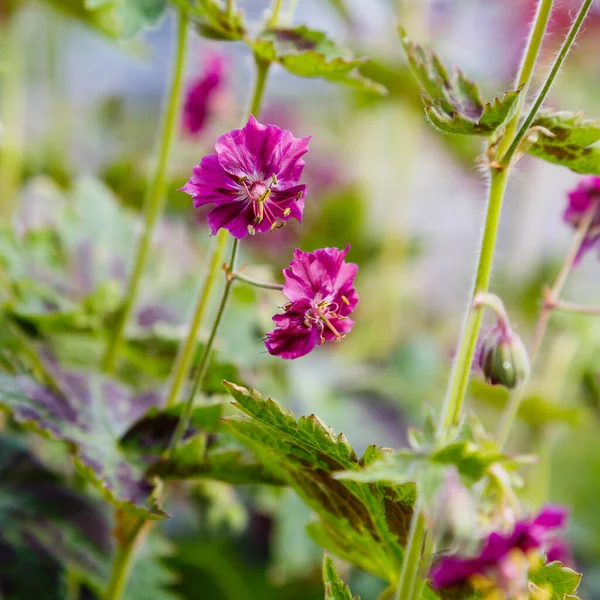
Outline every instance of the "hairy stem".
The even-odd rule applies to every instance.
[[[218,241],[196,305],[185,342],[179,349],[171,378],[171,383],[167,397],[166,406],[173,407],[177,402],[181,388],[187,376],[194,357],[198,333],[216,280],[221,268],[227,242],[229,237],[226,230],[222,229],[217,235]]]
[[[184,12],[180,9],[178,16],[176,46],[173,58],[173,72],[160,134],[158,141],[158,163],[146,191],[145,204],[144,230],[138,245],[135,263],[129,281],[124,303],[119,313],[116,326],[105,353],[102,364],[104,371],[109,373],[114,371],[119,351],[123,342],[125,328],[133,310],[138,293],[142,274],[148,258],[155,226],[163,211],[166,192],[166,181],[169,159],[178,124],[180,99],[182,84],[185,58],[188,20]]]
[[[558,274],[552,286],[545,296],[544,303],[539,316],[532,341],[529,350],[530,363],[533,364],[539,352],[550,318],[553,308],[559,303],[559,299],[575,262],[581,246],[598,211],[598,201],[595,201],[590,207],[579,224],[571,245],[564,259]],[[526,391],[529,377],[512,394],[498,425],[497,439],[501,449],[506,442]]]
[[[579,33],[591,6],[593,0],[584,0],[577,16],[567,36],[537,97],[529,112],[511,143],[509,148],[499,161],[502,166],[507,167],[527,134],[561,69]]]
[[[449,428],[457,422],[461,413],[471,369],[482,319],[482,309],[474,304],[474,299],[480,294],[488,292],[503,201],[509,176],[509,169],[492,169],[490,177],[490,184],[484,229],[481,240],[474,284],[469,300],[466,317],[463,326],[438,425],[437,438],[441,442]],[[425,519],[420,509],[415,508],[411,525],[411,531],[407,545],[404,564],[396,593],[396,600],[420,600],[412,595],[415,590],[419,595],[423,587],[416,584],[419,569],[421,552],[426,534]],[[540,0],[520,69],[517,79],[517,85],[522,88],[524,96],[528,88],[542,43],[552,5],[552,0]],[[509,124],[499,147],[501,153],[505,144],[510,145],[510,139],[517,127],[524,102],[523,97],[518,112]],[[412,560],[413,556],[418,556],[418,560]]]
[[[577,314],[581,314],[591,316],[600,316],[600,307],[591,306],[583,305],[571,302],[565,301],[558,301],[549,308],[554,311],[569,312]]]

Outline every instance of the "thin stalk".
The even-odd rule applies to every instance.
[[[158,141],[158,164],[146,191],[145,204],[144,230],[138,246],[135,262],[129,281],[125,302],[119,314],[116,326],[104,356],[102,365],[105,372],[114,371],[120,348],[123,342],[125,327],[131,315],[139,290],[139,286],[149,253],[155,226],[163,211],[166,194],[166,180],[169,160],[179,121],[179,109],[185,59],[188,21],[184,11],[180,10],[178,14],[176,41],[176,46],[173,58],[173,72],[160,134]]]
[[[569,52],[579,33],[591,6],[593,0],[584,0],[584,1],[575,20],[572,25],[570,30],[540,91],[534,103],[516,135],[512,141],[509,148],[499,161],[502,166],[507,167],[510,163],[513,157],[529,130],[562,67]]]
[[[227,267],[227,272],[230,274],[227,279],[219,306],[209,337],[204,347],[193,384],[179,420],[175,431],[166,454],[166,458],[171,458],[178,445],[182,440],[185,432],[189,425],[192,413],[195,397],[205,377],[209,364],[213,345],[223,316],[229,299],[234,280],[231,274],[235,268],[235,263],[239,244],[239,240],[234,238],[232,244],[231,255]]]
[[[600,316],[600,307],[589,306],[585,305],[581,305],[576,303],[564,301],[558,301],[550,307],[554,311],[569,312],[577,314],[581,314],[591,316]]]
[[[248,112],[251,115],[257,116],[260,112],[266,86],[267,77],[270,65],[271,64],[263,60],[256,55],[254,55],[257,70],[256,73],[255,85]]]
[[[559,299],[578,255],[579,251],[598,210],[598,202],[594,202],[583,217],[574,236],[570,247],[564,259],[553,285],[547,293],[536,326],[529,350],[530,363],[532,366],[539,352],[554,306],[559,303]],[[499,423],[497,434],[497,439],[500,449],[505,445],[528,385],[529,376],[512,394]]]
[[[218,241],[194,312],[187,337],[184,343],[180,348],[174,365],[170,388],[167,396],[166,407],[173,407],[177,402],[180,390],[188,374],[193,358],[199,329],[218,274],[221,269],[223,257],[229,236],[223,228],[217,235]]]
[[[416,575],[419,569],[426,527],[426,523],[425,516],[417,504],[413,517],[406,548],[400,580],[394,596],[395,600],[411,600],[413,597],[413,591],[416,587]],[[414,577],[408,575],[414,573]]]
[[[0,104],[0,123],[2,127],[0,149],[0,215],[5,219],[9,219],[17,205],[21,175],[25,114],[25,96],[23,66],[23,51],[20,46],[19,27],[19,13],[15,12],[2,26],[0,44],[3,50],[1,59],[0,70],[2,74],[2,96]]]
[[[235,0],[226,0],[226,14],[229,19],[233,16],[235,9]]]
[[[265,282],[246,276],[239,272],[231,274],[234,280],[238,280],[252,286],[265,289],[282,291],[284,286],[282,284],[278,284],[269,282]]]
[[[437,431],[438,442],[442,440],[449,428],[457,422],[461,414],[482,319],[482,308],[474,305],[474,300],[479,294],[488,292],[503,201],[509,176],[509,169],[492,169],[484,229],[481,240],[475,279],[459,341],[458,350],[451,373]],[[413,600],[413,591],[420,593],[422,586],[416,585],[421,555],[426,532],[424,514],[416,508],[411,524],[411,532],[407,545],[404,563],[396,594],[396,600]],[[552,0],[541,0],[539,4],[517,80],[517,85],[523,89],[523,97],[530,83],[548,22],[548,17],[552,4]],[[507,131],[499,147],[500,151],[511,142],[509,136],[516,129],[523,106],[524,99],[522,99],[514,119],[507,125]]]

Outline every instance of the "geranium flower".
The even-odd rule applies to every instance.
[[[184,132],[191,136],[196,136],[202,132],[211,113],[216,93],[222,87],[224,79],[225,60],[223,56],[215,54],[209,56],[206,61],[203,73],[189,84],[185,97],[182,115],[182,125]]]
[[[243,129],[229,132],[220,137],[215,144],[216,153],[205,156],[193,170],[192,177],[180,190],[192,196],[195,208],[208,204],[214,204],[215,208],[209,213],[207,219],[213,235],[220,229],[225,227],[237,239],[260,232],[271,231],[281,226],[292,217],[301,222],[304,205],[306,186],[298,183],[305,164],[301,157],[307,152],[310,137],[295,138],[291,132],[272,125],[261,124],[252,115]]]
[[[568,205],[564,213],[563,220],[577,229],[582,219],[594,202],[600,202],[600,177],[594,176],[587,176],[582,179],[575,189],[568,194]],[[593,248],[600,242],[600,205],[598,210],[597,210],[590,227],[579,250],[575,263],[576,265],[585,253]]]
[[[476,580],[481,577],[494,579],[504,589],[511,587],[511,578],[520,578],[524,569],[515,569],[515,565],[528,565],[527,556],[532,550],[556,556],[558,550],[564,548],[564,542],[556,535],[555,530],[564,528],[567,518],[567,511],[559,506],[547,506],[536,517],[517,521],[510,532],[493,532],[488,535],[478,555],[473,557],[447,556],[440,559],[434,564],[430,572],[431,584],[436,589],[445,588]],[[527,572],[525,569],[525,584]]]
[[[287,359],[293,359],[306,355],[316,346],[328,341],[339,341],[352,329],[354,322],[348,318],[356,306],[358,298],[353,282],[358,269],[357,265],[344,260],[350,248],[349,244],[342,252],[336,248],[323,248],[310,253],[296,249],[290,266],[283,271],[285,279],[283,292],[290,302],[283,307],[285,312],[274,316],[273,320],[277,326],[275,330],[267,334],[265,343],[269,353]]]

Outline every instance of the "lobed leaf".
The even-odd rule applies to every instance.
[[[558,560],[545,565],[530,577],[530,582],[535,586],[547,594],[548,600],[563,600],[571,597],[577,591],[582,575],[569,568],[565,567]]]
[[[11,412],[16,421],[46,436],[68,443],[73,453],[75,465],[83,476],[98,487],[107,500],[123,510],[151,519],[164,518],[165,514],[156,504],[154,497],[157,481],[147,476],[146,471],[154,456],[164,450],[171,438],[177,422],[170,411],[158,412],[161,400],[158,394],[150,392],[137,394],[109,379],[97,374],[84,375],[74,372],[62,372],[54,369],[53,373],[58,389],[41,385],[28,376],[0,374],[0,406]],[[195,423],[205,423],[215,419],[213,406],[196,409]],[[195,431],[191,429],[185,435],[191,436]]]
[[[325,600],[353,600],[353,598],[349,588],[340,578],[332,560],[326,553],[323,560],[323,580],[325,588]],[[354,596],[354,600],[360,600],[360,596]]]
[[[519,102],[520,90],[507,91],[501,98],[495,98],[492,102],[484,103],[477,85],[466,77],[460,69],[455,68],[450,74],[437,54],[430,50],[425,50],[409,38],[401,27],[399,31],[402,44],[413,72],[421,86],[423,100],[427,117],[433,126],[447,133],[478,135],[488,136],[505,125],[516,114]]]
[[[117,28],[118,34],[124,38],[131,38],[145,28],[155,26],[159,21],[165,12],[167,5],[167,0],[85,0],[84,4],[86,9],[91,12],[110,10]]]
[[[220,0],[174,0],[175,4],[182,10],[186,12],[191,21],[195,24],[199,34],[209,39],[224,41],[239,41],[243,39],[246,33],[246,29],[243,14],[240,10],[228,13]]]
[[[543,160],[566,167],[577,173],[586,174],[600,175],[600,119],[586,119],[583,113],[577,112],[555,111],[548,109],[540,112],[532,124],[532,135],[530,135],[530,143],[527,148],[527,153]]]
[[[250,448],[267,468],[292,487],[320,519],[308,530],[318,543],[348,561],[391,582],[397,580],[415,499],[415,488],[411,482],[404,485],[366,484],[350,481],[338,481],[333,475],[340,471],[358,471],[362,465],[343,433],[339,435],[313,415],[296,420],[293,414],[272,400],[263,398],[258,392],[225,382],[225,386],[235,400],[234,405],[245,415],[225,419],[226,428],[241,442]],[[368,462],[378,452],[370,448],[365,454]]]
[[[278,63],[291,73],[303,77],[316,77],[325,79],[332,82],[347,85],[367,91],[371,91],[382,95],[388,93],[385,88],[377,83],[364,77],[359,72],[357,68],[368,59],[354,57],[351,52],[340,48],[322,32],[309,29],[304,26],[293,28],[286,28],[268,29],[263,32],[250,44],[256,55],[263,60]]]

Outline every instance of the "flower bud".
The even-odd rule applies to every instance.
[[[529,359],[525,348],[520,338],[513,332],[505,327],[499,325],[491,330],[484,340],[480,356],[480,365],[487,382],[493,385],[501,385],[509,389],[515,389],[523,382],[529,371]]]

